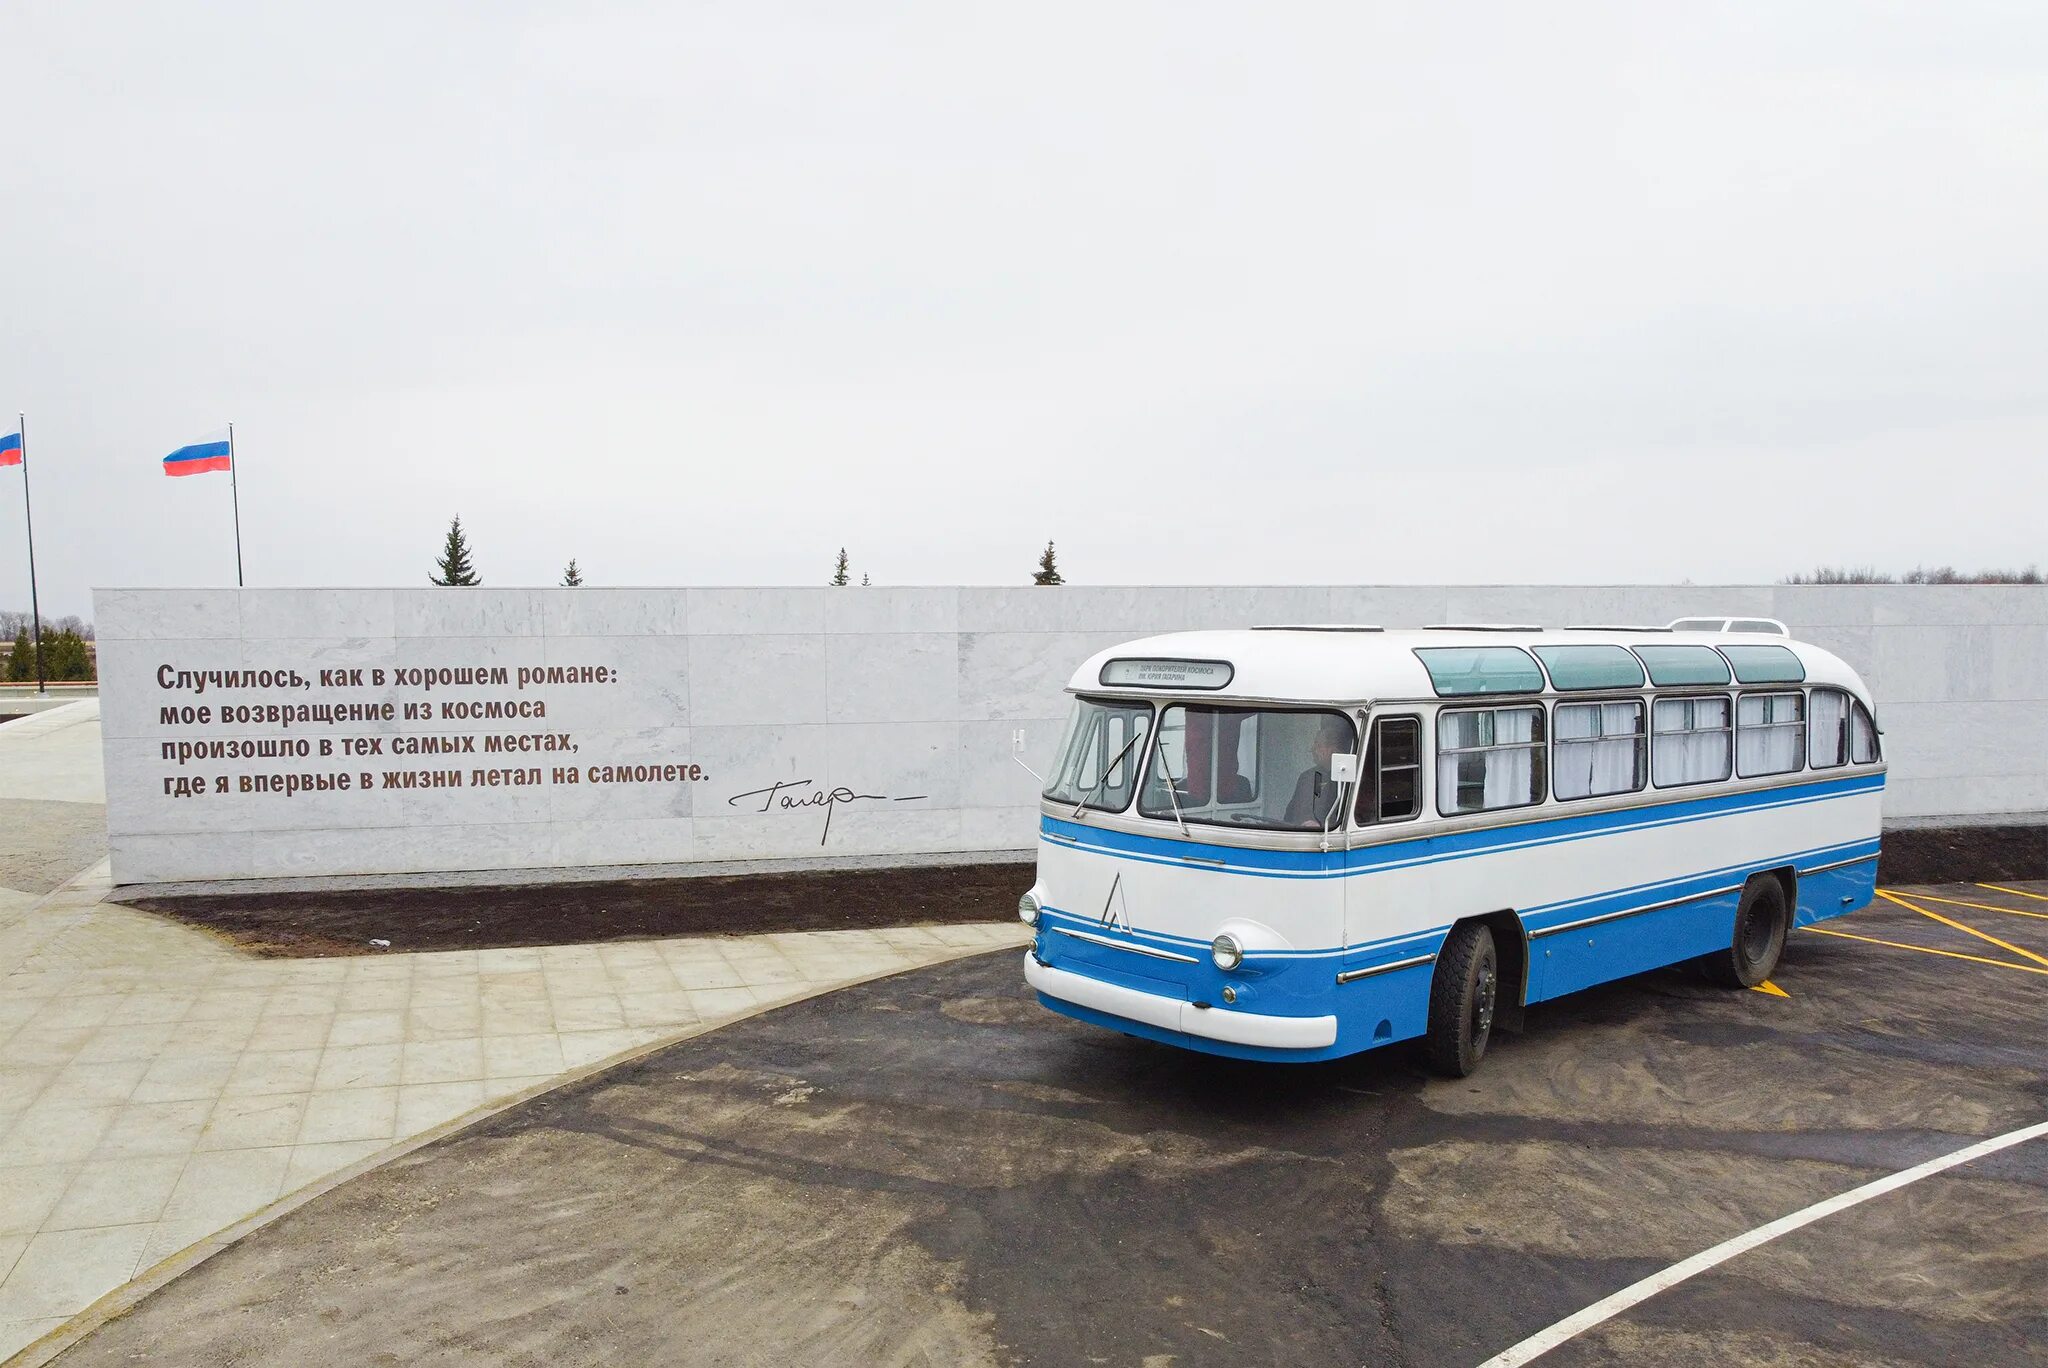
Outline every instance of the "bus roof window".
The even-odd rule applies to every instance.
[[[1728,663],[1711,647],[1686,645],[1643,645],[1635,648],[1635,653],[1647,668],[1651,681],[1661,687],[1700,685],[1713,686],[1726,685],[1732,680]]]
[[[1804,667],[1798,656],[1787,647],[1772,645],[1732,645],[1719,648],[1732,667],[1737,681],[1745,684],[1768,683],[1798,683],[1805,679]]]
[[[1535,648],[1555,687],[1562,691],[1601,689],[1633,689],[1643,687],[1645,680],[1643,667],[1629,651],[1619,645],[1573,645]]]
[[[1533,659],[1519,647],[1467,647],[1415,648],[1415,653],[1429,672],[1435,692],[1441,697],[1461,697],[1498,694],[1542,692],[1545,678]]]

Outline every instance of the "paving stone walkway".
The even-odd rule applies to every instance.
[[[919,927],[309,960],[255,960],[206,935],[103,900],[110,887],[104,861],[50,894],[0,898],[0,1360],[19,1351],[134,1277],[285,1197],[422,1134],[615,1057],[861,979],[1024,941],[1016,924]],[[60,734],[75,763],[86,731],[97,776],[97,704],[89,721],[52,714],[7,726],[40,728],[13,741],[0,731],[0,796],[22,796],[21,742],[47,752]],[[67,761],[37,760],[71,802],[90,795]]]

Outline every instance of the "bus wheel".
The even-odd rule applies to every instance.
[[[1483,923],[1462,923],[1451,932],[1437,958],[1431,990],[1425,1048],[1432,1069],[1448,1077],[1465,1077],[1475,1070],[1486,1051],[1494,1019],[1499,983],[1496,949],[1492,933]]]
[[[1709,978],[1729,988],[1752,988],[1764,982],[1777,967],[1790,928],[1783,888],[1777,878],[1766,875],[1750,879],[1738,906],[1730,948],[1710,955],[1702,962]]]

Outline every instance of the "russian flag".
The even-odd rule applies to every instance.
[[[230,441],[228,431],[224,428],[192,443],[179,448],[163,459],[164,474],[174,477],[216,471],[231,470]]]
[[[0,436],[0,467],[22,465],[24,461],[22,434],[18,431]]]

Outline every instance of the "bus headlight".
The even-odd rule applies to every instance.
[[[1242,963],[1244,952],[1241,944],[1236,937],[1228,933],[1216,936],[1211,945],[1212,958],[1217,967],[1225,971],[1235,970]]]
[[[1018,916],[1025,925],[1036,926],[1039,918],[1040,906],[1032,892],[1027,892],[1020,897],[1018,905]]]

